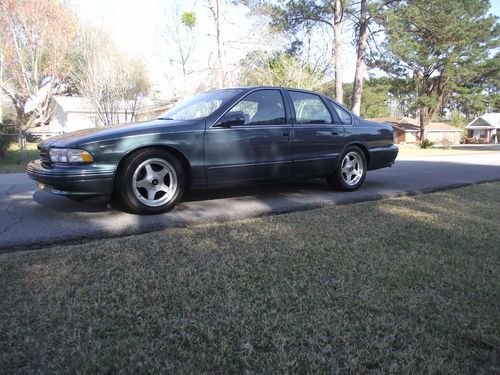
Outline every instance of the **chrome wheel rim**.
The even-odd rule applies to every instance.
[[[168,203],[173,199],[177,188],[177,175],[172,165],[163,159],[156,158],[152,158],[141,163],[134,172],[132,181],[134,194],[137,199],[142,203],[150,207],[157,207]]]
[[[359,183],[363,175],[364,168],[363,161],[360,155],[356,152],[348,152],[344,157],[342,161],[341,168],[341,173],[343,181],[349,186],[354,186]]]

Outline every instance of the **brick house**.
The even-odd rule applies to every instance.
[[[368,119],[369,121],[389,123],[393,127],[395,142],[402,144],[414,144],[420,141],[420,124],[418,120],[407,117],[391,117],[389,118],[376,118]],[[462,137],[463,130],[446,123],[440,122],[430,122],[426,128],[427,134],[427,138],[431,141],[437,143],[441,143],[446,139],[455,144],[459,144]]]
[[[474,138],[477,140],[481,140],[485,143],[500,143],[500,113],[487,113],[475,119],[466,126],[468,133],[468,138]]]

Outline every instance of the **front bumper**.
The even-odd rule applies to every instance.
[[[58,165],[44,166],[40,160],[36,160],[30,162],[27,166],[27,173],[30,178],[38,183],[39,187],[50,192],[61,195],[84,196],[110,195],[112,193],[114,184],[114,176],[116,168],[116,164],[108,164],[94,163],[86,165],[67,165],[69,166]]]

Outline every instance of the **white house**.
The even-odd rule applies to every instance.
[[[53,96],[49,109],[51,113],[51,119],[47,125],[35,127],[29,130],[30,133],[43,139],[55,135],[88,128],[93,128],[97,126],[96,118],[97,114],[91,105],[90,101],[83,97],[71,96]]]
[[[48,125],[35,127],[29,130],[30,133],[43,139],[55,135],[84,129],[97,127],[97,113],[93,108],[89,100],[83,97],[71,96],[53,96],[50,108],[52,115]],[[156,117],[173,104],[170,102],[168,106],[164,105],[152,104],[146,99],[143,104],[151,104],[143,107],[137,112],[136,117],[137,121],[145,121]],[[124,109],[118,109],[113,116],[117,118],[117,123],[125,123],[131,121],[130,112]],[[125,104],[120,107],[124,108]]]
[[[49,123],[49,128],[53,131],[59,131],[63,133],[89,128],[97,127],[97,112],[93,109],[89,100],[83,97],[71,96],[54,96],[51,103],[52,119]],[[119,109],[114,113],[119,123],[127,122],[127,114],[126,109]]]
[[[477,140],[481,140],[485,143],[500,143],[500,113],[487,113],[475,119],[466,126],[468,133],[468,138],[476,138]]]

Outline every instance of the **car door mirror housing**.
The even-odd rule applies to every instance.
[[[230,112],[226,114],[222,117],[220,121],[217,122],[216,126],[221,127],[228,127],[241,125],[245,124],[245,117],[243,112],[241,111],[237,111],[233,112]]]

